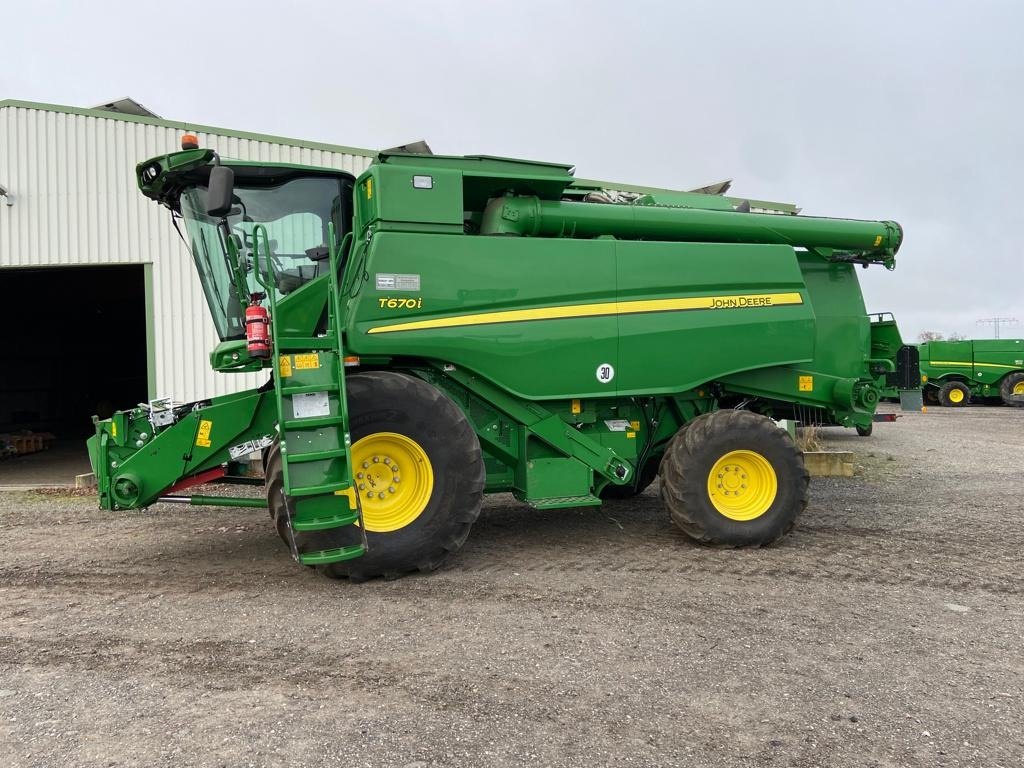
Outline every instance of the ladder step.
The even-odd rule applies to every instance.
[[[284,456],[285,460],[289,465],[298,463],[302,463],[325,460],[336,458],[344,457],[348,455],[347,449],[342,448],[302,453],[289,453]]]
[[[326,391],[331,392],[335,392],[339,391],[339,386],[332,383],[325,383],[321,384],[317,384],[290,386],[285,386],[281,387],[280,391],[282,395],[306,394]]]
[[[292,527],[297,531],[316,531],[330,529],[353,524],[359,520],[359,513],[355,511],[350,512],[346,511],[345,513],[326,517],[313,518],[308,520],[292,520]]]
[[[337,340],[329,336],[323,337],[279,337],[276,342],[277,349],[280,351],[328,351],[330,352],[337,351]]]
[[[299,562],[304,565],[317,565],[333,563],[356,558],[362,555],[366,552],[366,548],[360,544],[352,546],[314,552],[299,555]]]
[[[313,428],[331,426],[342,426],[344,423],[344,418],[340,416],[328,416],[324,417],[315,417],[299,419],[285,420],[284,425],[285,430]]]
[[[346,490],[352,486],[346,482],[335,482],[320,485],[292,488],[288,491],[288,495],[294,497],[304,497],[331,494]]]
[[[592,495],[585,496],[557,497],[530,499],[526,499],[526,503],[536,509],[555,509],[599,505],[602,503],[600,498]]]

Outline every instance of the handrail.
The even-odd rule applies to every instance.
[[[266,228],[261,224],[257,224],[252,230],[254,271],[257,282],[266,289],[272,305],[274,305],[274,297],[276,286],[268,234]],[[261,235],[266,251],[265,263],[266,267],[266,275],[268,279],[264,280],[264,272],[261,264],[260,241]]]

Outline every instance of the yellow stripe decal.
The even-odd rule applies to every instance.
[[[369,334],[382,333],[540,320],[565,319],[613,315],[624,315],[657,312],[692,310],[709,310],[766,307],[786,305],[798,305],[804,303],[801,294],[797,292],[787,293],[749,294],[608,302],[492,312],[401,323],[371,328]]]
[[[1012,370],[1016,370],[1019,366],[1006,365],[1002,364],[981,363],[977,362],[973,363],[968,361],[931,361],[926,364],[935,365],[957,366],[966,367],[981,367],[1002,368]]]

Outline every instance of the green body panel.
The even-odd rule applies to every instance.
[[[632,484],[639,468],[657,459],[681,424],[718,407],[746,407],[773,416],[849,425],[869,424],[879,394],[878,361],[853,264],[892,264],[903,233],[894,222],[807,218],[780,204],[778,215],[742,213],[735,199],[695,193],[655,192],[625,204],[585,202],[568,165],[486,157],[447,157],[383,153],[358,180],[330,169],[223,161],[235,170],[235,189],[268,188],[305,176],[334,176],[351,181],[351,231],[327,241],[330,269],[285,291],[259,266],[255,271],[267,289],[275,351],[269,360],[250,357],[244,342],[230,337],[211,353],[212,366],[223,371],[273,369],[273,391],[217,399],[152,436],[144,451],[117,446],[118,467],[110,467],[112,428],[141,417],[125,411],[99,425],[90,447],[104,494],[130,469],[144,489],[134,504],[149,503],[177,479],[225,461],[229,442],[263,438],[268,428],[281,430],[287,495],[297,500],[296,531],[348,524],[357,511],[334,492],[351,487],[342,358],[354,354],[364,369],[399,371],[419,377],[446,393],[469,417],[485,455],[488,491],[508,491],[539,508],[593,505],[605,484]],[[146,161],[137,166],[142,193],[177,212],[184,192],[203,188],[217,159],[210,150],[192,150]],[[253,265],[272,264],[273,246],[268,238],[231,238],[226,216],[222,222],[236,299]],[[218,425],[230,421],[233,437],[186,463],[168,459],[194,445],[196,424],[214,408]],[[329,409],[318,419],[298,418],[293,398],[313,392],[325,393]],[[306,563],[334,562],[360,553],[334,550],[308,555]],[[320,355],[319,366],[299,369],[299,356]]]
[[[287,295],[276,300],[274,330],[280,337],[290,339],[300,338],[307,339],[316,335],[322,319],[325,315],[330,294],[329,277],[322,276],[304,285]],[[210,353],[210,364],[214,370],[225,373],[258,371],[268,366],[267,360],[250,357],[245,339],[221,341]],[[334,349],[336,344],[332,338],[321,342],[321,348]],[[318,342],[310,341],[312,345]]]
[[[379,220],[409,225],[422,232],[425,227],[441,230],[448,228],[452,231],[461,233],[463,224],[463,190],[461,173],[453,169],[434,169],[430,175],[431,189],[417,189],[402,167],[385,165],[377,168],[367,179],[374,179],[374,185],[378,191],[387,190],[369,198],[367,225]]]
[[[620,302],[712,296],[742,296],[752,292],[799,293],[800,304],[624,314],[618,316],[619,351],[617,389],[624,394],[665,394],[685,391],[737,372],[813,360],[814,348],[814,311],[793,249],[787,246],[616,241],[615,245],[617,297]]]
[[[805,284],[813,321],[808,332],[811,352],[804,361],[785,366],[771,366],[723,378],[723,383],[737,391],[754,396],[765,396],[775,400],[793,402],[806,409],[796,415],[802,421],[858,426],[870,423],[878,398],[870,364],[870,330],[854,267],[850,264],[828,262],[813,254],[804,252],[797,255],[800,271]],[[824,409],[826,413],[815,413],[813,409]]]
[[[1000,385],[1007,375],[1024,370],[1024,339],[984,339],[980,340],[946,341],[930,341],[918,345],[922,375],[927,377],[928,386],[937,388],[947,381],[956,380],[964,383],[970,388],[973,398],[996,398],[1000,396]]]
[[[473,369],[516,395],[527,398],[587,397],[607,395],[593,374],[600,363],[617,363],[616,317],[612,315],[566,320],[538,320],[392,332],[372,332],[404,321],[458,318],[481,313],[544,308],[556,305],[588,304],[615,301],[615,244],[610,241],[531,241],[511,238],[492,241],[482,251],[480,239],[461,236],[383,232],[373,237],[365,267],[370,279],[355,298],[349,300],[346,313],[346,348],[355,355],[385,354],[438,360]],[[376,274],[419,274],[420,291],[377,290]],[[412,309],[388,307],[387,299],[412,299],[416,305]]]
[[[145,410],[141,408],[116,413],[111,419],[97,421],[97,433],[88,440],[90,460],[97,477],[100,506],[107,509],[143,507],[154,502],[178,481],[219,467],[232,460],[231,449],[252,442],[266,445],[275,433],[278,414],[271,393],[251,391],[214,398],[184,409],[178,422],[164,428],[154,428]]]
[[[892,315],[887,312],[872,316],[870,328],[871,334],[871,356],[876,365],[875,369],[878,374],[878,385],[881,397],[885,399],[900,399],[900,388],[895,380],[897,357],[904,344],[896,322]]]

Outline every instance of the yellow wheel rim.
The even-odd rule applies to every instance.
[[[729,519],[740,521],[750,521],[766,513],[774,501],[778,491],[778,480],[772,464],[761,454],[747,450],[738,450],[727,453],[716,462],[709,473],[707,485],[710,499],[717,511]]]
[[[1024,381],[1020,381],[1015,383],[1012,389],[1012,395],[1024,395]]]
[[[948,394],[949,400],[954,403],[961,403],[964,399],[964,394],[962,390],[954,388],[950,390]]]
[[[417,442],[403,435],[389,432],[380,432],[363,437],[352,446],[352,452],[355,481],[362,505],[363,524],[368,532],[386,533],[398,530],[414,522],[426,507],[430,499],[434,483],[434,474],[427,454]]]

